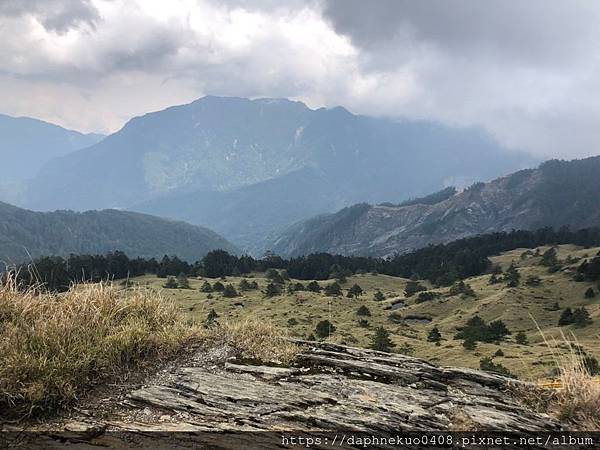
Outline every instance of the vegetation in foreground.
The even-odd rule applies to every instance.
[[[166,299],[157,292],[141,288],[124,290],[111,285],[99,284],[74,285],[69,291],[60,294],[43,292],[33,289],[24,291],[17,289],[12,279],[0,286],[0,409],[12,417],[38,415],[69,405],[90,388],[101,382],[126,375],[129,371],[157,365],[163,360],[174,356],[193,340],[202,340],[212,345],[227,344],[235,356],[286,363],[292,360],[297,350],[295,346],[281,337],[282,333],[266,323],[248,320],[232,324],[228,323],[199,326],[187,318],[173,301]]]

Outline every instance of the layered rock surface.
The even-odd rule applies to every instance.
[[[109,414],[96,413],[93,408],[54,426],[55,436],[46,436],[43,445],[50,447],[64,439],[64,433],[79,442],[80,448],[103,446],[135,448],[162,441],[170,442],[166,448],[186,448],[196,440],[211,442],[212,448],[233,448],[231,442],[224,443],[223,437],[235,438],[238,446],[252,443],[249,448],[273,448],[269,439],[279,440],[282,432],[309,433],[326,430],[388,434],[427,430],[490,430],[506,432],[559,430],[560,425],[552,419],[521,405],[513,392],[534,387],[495,375],[470,369],[439,367],[416,358],[324,343],[299,342],[303,349],[293,367],[274,367],[229,359],[226,351],[200,352],[184,364],[168,368],[112,400],[116,404]],[[186,432],[175,435],[171,432]]]

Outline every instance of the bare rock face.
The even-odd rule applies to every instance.
[[[94,440],[87,439],[87,445],[107,445],[96,430],[104,430],[113,447],[118,433],[128,433],[128,445],[132,445],[131,435],[148,438],[156,433],[185,432],[208,436],[241,431],[310,433],[333,430],[354,433],[364,432],[385,434],[429,430],[479,430],[508,432],[557,431],[561,425],[547,416],[533,411],[519,403],[513,394],[516,388],[528,388],[525,384],[499,376],[470,369],[438,367],[417,358],[331,344],[299,341],[303,349],[294,366],[285,368],[251,364],[243,361],[222,360],[208,362],[200,358],[127,393],[120,403],[121,411],[100,421],[87,418],[89,429],[81,425],[81,419],[74,425],[63,425],[70,436],[78,429],[83,440],[93,434]],[[250,433],[245,439],[269,436]]]

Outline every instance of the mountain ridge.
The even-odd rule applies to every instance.
[[[161,257],[166,254],[171,255],[175,254],[183,259],[194,261],[199,259],[210,250],[221,249],[236,253],[240,250],[220,236],[208,229],[185,223],[134,212],[111,210],[76,212],[65,210],[50,212],[35,212],[0,202],[0,259],[8,264],[24,262],[39,256],[66,256],[70,254],[102,254],[112,251],[122,251],[131,257]]]
[[[383,257],[416,249],[431,244],[443,243],[478,234],[515,229],[534,229],[548,226],[558,228],[562,226],[582,228],[600,225],[600,182],[595,175],[600,168],[600,156],[570,161],[549,160],[535,169],[525,169],[487,183],[478,183],[439,202],[432,204],[417,203],[401,206],[359,204],[341,210],[336,213],[319,216],[293,225],[272,241],[272,251],[283,256],[297,256],[310,253],[322,252]]]

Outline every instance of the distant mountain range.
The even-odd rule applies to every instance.
[[[23,205],[36,210],[123,208],[184,220],[211,228],[256,254],[263,252],[275,236],[292,223],[359,202],[399,201],[454,185],[467,185],[476,180],[486,180],[534,164],[530,156],[505,149],[481,130],[452,128],[429,122],[398,122],[355,115],[340,107],[314,110],[299,102],[276,99],[254,100],[208,96],[186,105],[177,106],[132,119],[119,131],[92,146],[49,161],[30,184]]]
[[[237,248],[216,233],[201,227],[133,212],[110,210],[81,212],[63,211],[44,213],[21,209],[4,203],[0,203],[0,261],[8,264],[28,261],[32,258],[45,255],[94,254],[104,254],[110,251],[121,250],[131,257],[161,257],[165,255],[176,255],[191,262],[202,258],[209,250],[222,249],[235,253],[240,252]]]
[[[23,194],[23,183],[36,175],[39,169],[50,160],[94,144],[100,141],[105,136],[98,134],[84,134],[39,120],[25,117],[11,117],[0,113],[0,200],[14,200]]]
[[[564,161],[553,160],[543,163],[536,169],[523,170],[487,183],[477,183],[459,193],[447,190],[434,195],[395,206],[390,204],[377,205],[359,204],[344,209],[334,214],[326,214],[293,225],[272,242],[271,246],[275,253],[285,256],[295,256],[317,252],[352,255],[388,256],[397,253],[402,253],[431,244],[442,243],[477,234],[516,229],[531,229],[568,226],[574,229],[596,226],[600,226],[600,156],[580,160]]]

